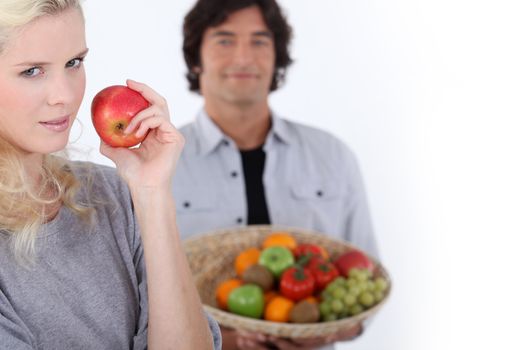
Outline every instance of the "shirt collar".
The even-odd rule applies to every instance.
[[[197,132],[198,136],[199,148],[199,153],[202,155],[208,154],[216,148],[223,142],[226,140],[231,141],[219,128],[211,119],[203,108],[199,113],[196,119]]]
[[[220,145],[224,143],[234,144],[233,140],[222,132],[218,126],[211,119],[204,109],[202,109],[197,116],[196,122],[199,146],[199,154],[204,155],[209,153],[216,149]],[[285,144],[290,144],[292,137],[286,121],[271,111],[272,125],[265,142],[264,148],[265,150],[273,146],[275,141],[281,142]]]
[[[272,124],[271,129],[268,135],[266,142],[267,144],[271,138],[275,138],[279,141],[286,144],[290,144],[292,141],[292,136],[289,128],[287,122],[272,111],[271,113],[272,117]]]

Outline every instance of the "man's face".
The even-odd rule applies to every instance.
[[[234,104],[239,106],[248,105],[267,100],[275,67],[275,53],[273,37],[265,23],[260,10],[256,5],[232,13],[224,22],[217,26],[208,28],[204,33],[201,47],[200,88],[205,99],[210,102],[218,102]]]

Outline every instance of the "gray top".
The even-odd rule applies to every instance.
[[[272,126],[263,148],[266,154],[263,182],[270,220],[272,224],[298,227],[320,231],[335,238],[347,240],[377,258],[378,253],[368,208],[364,186],[355,156],[343,142],[324,131],[280,118],[274,114],[272,118]],[[223,133],[205,112],[201,111],[196,120],[180,129],[187,140],[174,177],[174,193],[177,205],[177,218],[182,237],[217,229],[245,225],[247,218],[247,205],[241,156],[233,140]]]
[[[5,349],[91,349],[95,350],[112,349],[147,349],[147,324],[148,304],[143,250],[128,188],[116,173],[115,169],[86,163],[73,163],[73,169],[84,185],[78,195],[79,201],[96,203],[93,225],[83,221],[67,208],[63,206],[55,219],[41,228],[36,243],[37,257],[35,265],[28,269],[17,264],[9,248],[8,237],[5,233],[0,233],[0,348]],[[208,317],[216,349],[220,349],[220,333],[216,322]],[[90,178],[92,185],[86,185]]]

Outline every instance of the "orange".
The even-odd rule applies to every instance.
[[[236,257],[235,262],[235,269],[238,276],[242,278],[242,273],[250,266],[257,263],[260,255],[260,250],[254,247],[247,249],[243,251]]]
[[[269,321],[278,322],[288,322],[290,313],[295,303],[291,300],[282,296],[276,296],[271,299],[265,309],[264,314],[264,319]]]
[[[219,284],[219,285],[216,289],[216,300],[219,307],[223,309],[227,309],[227,305],[228,297],[232,290],[242,285],[242,281],[239,279],[234,278],[225,281]]]
[[[279,295],[276,291],[272,290],[270,290],[264,293],[264,305],[266,305],[274,298]]]
[[[297,242],[294,237],[290,234],[286,232],[274,232],[266,237],[263,243],[263,249],[272,246],[283,246],[292,250],[297,247]]]

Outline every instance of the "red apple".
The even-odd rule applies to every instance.
[[[336,259],[334,263],[340,273],[344,276],[348,276],[349,271],[353,268],[363,269],[367,269],[372,273],[374,268],[374,264],[361,250],[354,249],[343,254]]]
[[[136,137],[134,133],[124,134],[124,131],[131,120],[137,113],[149,106],[148,101],[139,93],[125,86],[115,85],[106,88],[97,93],[92,102],[91,108],[92,120],[94,126],[100,138],[107,144],[114,147],[131,147],[136,145],[143,141],[147,134],[141,137]]]

